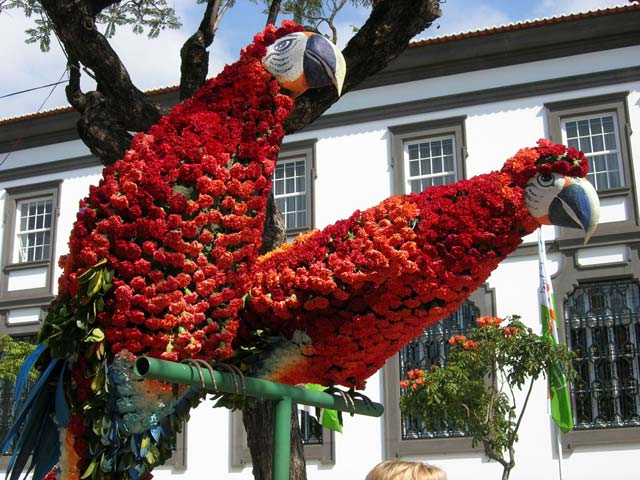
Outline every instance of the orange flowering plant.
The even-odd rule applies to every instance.
[[[429,430],[442,430],[452,426],[467,430],[473,437],[473,445],[482,444],[487,457],[500,463],[503,468],[502,480],[506,480],[515,465],[515,444],[518,439],[518,431],[535,382],[554,363],[562,364],[570,376],[572,371],[570,354],[565,345],[553,345],[550,341],[535,333],[521,322],[516,315],[503,319],[492,317],[481,317],[476,320],[478,326],[469,336],[457,335],[449,338],[450,350],[445,367],[433,366],[427,371],[416,369],[407,372],[407,379],[401,381],[400,386],[403,390],[400,401],[401,410],[404,414],[418,416]]]

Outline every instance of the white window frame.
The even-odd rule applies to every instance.
[[[447,139],[452,139],[453,143],[454,167],[454,178],[452,183],[466,177],[465,161],[467,156],[466,151],[465,117],[461,116],[411,124],[389,127],[390,136],[391,163],[394,179],[394,194],[400,194],[411,193],[410,181],[417,178],[410,176],[409,157],[408,151],[410,145]],[[431,178],[437,178],[444,175],[431,175]]]
[[[426,181],[432,184],[425,186],[422,190],[427,187],[451,183],[455,182],[458,178],[456,163],[456,140],[454,135],[450,134],[448,135],[422,138],[403,142],[404,171],[407,172],[405,183],[405,191],[410,192],[414,190],[411,187],[413,181]],[[427,144],[430,150],[436,142],[440,143],[442,149],[445,147],[441,144],[449,139],[452,144],[452,150],[451,155],[453,158],[451,170],[445,170],[444,153],[442,150],[440,157],[432,156],[415,159],[410,159],[410,147],[416,145],[420,148],[421,145]],[[425,161],[429,163],[429,167],[430,173],[424,173],[414,176],[411,175],[411,161]],[[437,173],[433,173],[434,167],[434,160],[439,158],[441,162],[441,171]],[[442,179],[448,177],[453,177],[451,181],[445,181],[439,182],[438,179]]]
[[[274,198],[277,204],[279,199],[283,199],[304,196],[304,202],[306,210],[306,223],[303,225],[296,225],[289,227],[287,224],[286,211],[282,211],[285,221],[287,237],[290,238],[300,233],[314,228],[314,191],[315,169],[315,146],[316,140],[291,143],[282,145],[273,179],[273,188]],[[278,167],[282,167],[286,168],[286,164],[304,162],[304,179],[305,187],[304,192],[298,192],[277,194],[276,189],[276,182],[278,181],[275,177]]]
[[[14,229],[15,236],[13,253],[12,258],[12,263],[25,263],[51,260],[52,252],[51,247],[53,243],[53,220],[54,216],[53,205],[53,195],[47,195],[39,197],[21,199],[16,202],[16,209]],[[37,225],[33,228],[28,227],[24,230],[21,229],[21,206],[25,204],[38,203],[41,202],[47,202],[51,205],[49,214],[51,217],[49,221],[49,227],[44,226],[40,227]],[[45,233],[49,231],[49,241],[46,245],[48,249],[48,254],[39,256],[42,258],[26,259],[22,258],[24,249],[28,258],[30,250],[39,248],[38,244],[24,246],[21,240],[21,236],[26,235]],[[37,212],[35,216],[36,218],[35,222],[38,223],[38,217],[46,215],[46,210],[43,215]],[[25,218],[30,219],[30,214]],[[44,242],[40,247],[45,246]]]

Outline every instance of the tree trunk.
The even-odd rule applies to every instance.
[[[274,412],[275,402],[259,399],[247,399],[243,412],[243,421],[247,434],[248,444],[251,454],[253,469],[254,480],[272,480],[274,444],[273,440],[275,419]],[[291,424],[290,480],[307,480],[306,467],[302,442],[299,429],[297,407],[294,403],[292,411]]]

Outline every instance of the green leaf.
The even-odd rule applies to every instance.
[[[95,458],[87,468],[81,477],[81,479],[92,477],[95,471],[98,464],[97,458],[96,460]]]
[[[99,270],[89,281],[89,284],[87,290],[87,296],[92,297],[98,293],[102,287],[103,283],[103,270]]]
[[[101,342],[103,341],[105,337],[104,333],[101,328],[96,327],[91,330],[88,335],[84,338],[84,342]]]

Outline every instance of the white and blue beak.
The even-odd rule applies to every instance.
[[[580,229],[585,232],[585,244],[596,229],[599,219],[599,202],[598,195],[593,186],[586,179],[577,177],[566,177],[556,173],[549,175],[537,175],[528,182],[525,188],[526,204],[531,214],[539,223]]]

